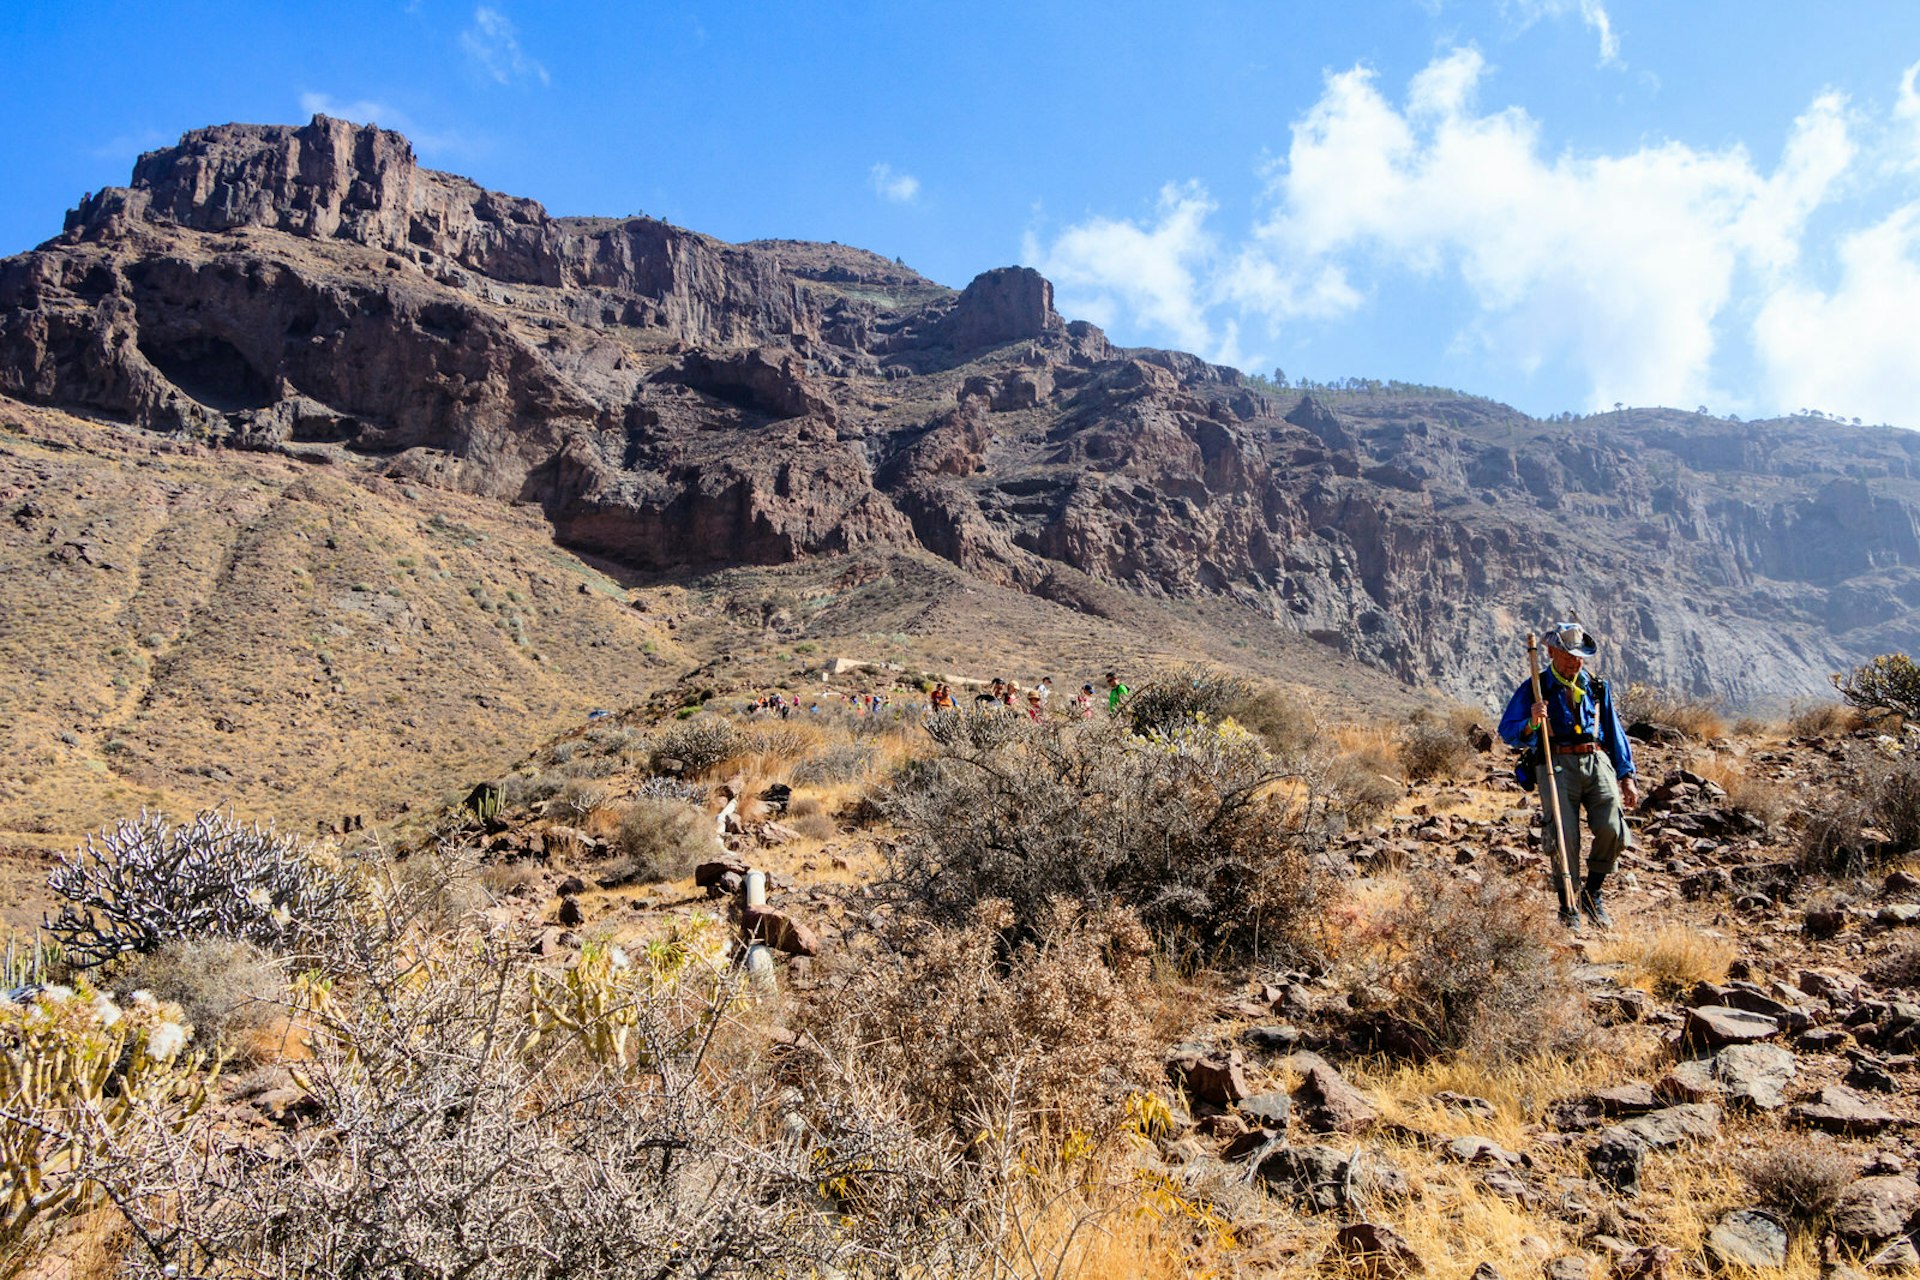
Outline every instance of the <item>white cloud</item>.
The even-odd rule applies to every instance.
[[[917,199],[920,189],[919,180],[912,175],[895,171],[888,163],[876,163],[870,170],[869,181],[872,188],[881,198],[894,203],[911,204]]]
[[[1550,151],[1537,121],[1518,107],[1483,111],[1475,105],[1486,64],[1470,47],[1439,56],[1410,82],[1404,106],[1389,101],[1365,66],[1328,76],[1322,95],[1294,125],[1287,154],[1272,167],[1249,234],[1223,249],[1207,228],[1216,206],[1198,183],[1163,189],[1157,217],[1147,225],[1096,217],[1062,232],[1050,244],[1029,243],[1027,260],[1057,278],[1064,308],[1077,304],[1091,317],[1124,318],[1220,360],[1239,337],[1229,324],[1262,321],[1275,335],[1358,315],[1378,289],[1410,274],[1459,287],[1468,303],[1456,323],[1453,348],[1518,372],[1569,366],[1585,375],[1589,403],[1742,404],[1715,375],[1725,321],[1743,288],[1771,289],[1796,270],[1811,213],[1829,201],[1857,154],[1843,99],[1825,93],[1795,121],[1778,165],[1764,172],[1740,146],[1711,151],[1660,140],[1617,155]]]
[[[1895,105],[1892,114],[1894,129],[1894,147],[1898,166],[1909,170],[1920,169],[1920,92],[1916,92],[1916,75],[1920,73],[1920,62],[1907,67],[1899,83]]]
[[[1920,298],[1920,205],[1904,206],[1874,226],[1842,237],[1838,250],[1840,276],[1831,291],[1792,282],[1772,291],[1754,322],[1753,335],[1774,403],[1784,410],[1809,408],[1905,425],[1920,425],[1920,328],[1913,323],[1914,298]]]
[[[325,93],[303,92],[299,99],[301,111],[308,115],[323,115],[360,124],[373,124],[405,135],[420,152],[451,156],[471,154],[472,149],[457,135],[435,131],[424,127],[406,112],[383,102],[369,99],[339,100]]]
[[[105,160],[130,160],[142,153],[169,145],[177,139],[151,127],[147,127],[117,135],[86,150],[92,157]]]
[[[1106,328],[1128,321],[1168,336],[1177,346],[1225,363],[1239,363],[1237,320],[1226,320],[1216,326],[1207,319],[1215,245],[1204,225],[1217,206],[1200,183],[1163,186],[1151,224],[1097,217],[1071,227],[1045,246],[1029,233],[1023,259],[1054,281],[1063,313],[1085,317]]]
[[[1518,16],[1523,28],[1543,19],[1577,15],[1584,25],[1592,29],[1598,38],[1600,65],[1621,65],[1619,55],[1619,41],[1606,8],[1599,0],[1508,0],[1507,9]]]
[[[503,85],[526,79],[536,79],[543,85],[550,83],[549,73],[541,63],[529,57],[521,47],[515,26],[505,14],[492,7],[482,6],[475,9],[472,25],[460,35],[460,46],[487,76]]]

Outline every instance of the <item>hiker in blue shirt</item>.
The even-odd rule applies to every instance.
[[[1609,929],[1613,923],[1603,903],[1603,884],[1630,840],[1624,813],[1640,803],[1630,742],[1621,725],[1608,683],[1583,671],[1583,660],[1594,655],[1598,646],[1578,622],[1566,622],[1547,629],[1543,634],[1551,664],[1541,675],[1542,700],[1535,702],[1531,680],[1523,681],[1511,697],[1498,728],[1503,741],[1526,752],[1517,771],[1523,785],[1535,790],[1547,772],[1538,748],[1539,722],[1546,717],[1553,751],[1552,770],[1562,823],[1561,844],[1571,882],[1579,886],[1578,906],[1596,926]],[[1582,880],[1580,814],[1584,809],[1592,839]],[[1574,902],[1560,901],[1560,919],[1572,929],[1580,924]],[[1548,829],[1551,817],[1543,817],[1543,833]]]

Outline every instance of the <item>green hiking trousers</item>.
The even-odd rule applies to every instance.
[[[1562,843],[1569,876],[1577,892],[1590,874],[1610,874],[1630,839],[1619,787],[1610,758],[1602,750],[1587,754],[1554,756],[1554,775],[1562,822]],[[1580,824],[1583,811],[1592,837],[1583,868]],[[1548,838],[1551,819],[1542,787],[1542,841]]]

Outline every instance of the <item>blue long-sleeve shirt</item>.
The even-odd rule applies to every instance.
[[[1551,671],[1542,672],[1541,687],[1547,704],[1551,741],[1558,746],[1584,741],[1597,741],[1613,765],[1617,778],[1635,774],[1630,742],[1622,727],[1608,681],[1594,681],[1584,669],[1575,678],[1585,696],[1579,699],[1577,714],[1568,690]],[[1536,731],[1530,727],[1533,694],[1531,681],[1524,681],[1515,690],[1500,721],[1499,734],[1512,747],[1523,749],[1531,745]]]

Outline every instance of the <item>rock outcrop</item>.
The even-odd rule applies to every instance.
[[[731,245],[651,219],[552,218],[539,204],[420,167],[400,135],[318,116],[306,126],[221,126],[140,158],[130,185],[85,197],[55,240],[0,264],[0,393],[229,446],[362,457],[405,479],[542,505],[561,539],[647,569],[781,561],[877,546],[920,545],[993,582],[1044,591],[1063,565],[1145,596],[1218,596],[1408,679],[1484,699],[1510,679],[1518,633],[1573,606],[1607,639],[1606,670],[1736,702],[1817,692],[1827,672],[1889,649],[1920,649],[1920,435],[1807,420],[1743,424],[1659,409],[1547,423],[1463,394],[1377,387],[1334,394],[1276,390],[1182,353],[1113,349],[1098,329],[1057,315],[1048,281],[1021,266],[988,271],[957,293],[863,250],[785,241]]]

